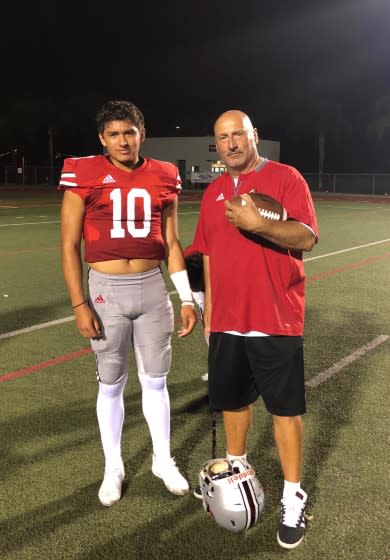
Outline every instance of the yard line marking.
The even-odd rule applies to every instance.
[[[30,225],[51,224],[55,224],[60,223],[59,219],[54,221],[42,221],[32,222],[14,223],[10,223],[0,224],[0,227],[23,226],[26,225]],[[187,212],[180,212],[177,214],[182,215],[193,214],[197,214],[200,212],[194,211],[191,211]],[[22,217],[15,217],[18,219],[24,218]]]
[[[337,362],[329,368],[321,372],[311,379],[305,383],[305,385],[312,388],[318,386],[326,381],[334,375],[361,357],[374,348],[378,346],[390,338],[388,335],[379,335],[370,342],[354,351],[354,352]]]
[[[74,320],[74,316],[70,316],[65,318],[51,321],[22,329],[13,331],[6,333],[0,335],[0,340],[12,337],[21,334],[29,333],[36,330],[51,326],[68,322]]]
[[[386,254],[376,256],[352,263],[348,264],[348,265],[320,273],[315,275],[307,276],[306,279],[307,283],[314,282],[344,272],[360,268],[365,265],[372,264],[390,257],[390,253],[384,253]]]
[[[390,239],[384,239],[382,240],[362,245],[349,248],[338,251],[320,255],[304,259],[305,263],[309,261],[311,261],[323,258],[336,255],[347,252],[371,246],[383,243],[388,242],[390,241]]]
[[[40,253],[44,252],[45,251],[49,251],[58,250],[58,246],[53,246],[51,247],[45,247],[25,249],[21,249],[10,251],[4,251],[0,250],[0,257],[3,256],[14,256],[23,254]]]
[[[27,375],[39,370],[71,360],[88,354],[92,352],[92,349],[89,347],[65,355],[61,355],[47,361],[17,370],[5,374],[0,376],[0,382],[6,381]]]
[[[334,210],[354,210],[358,211],[363,210],[367,211],[367,210],[371,211],[371,205],[375,205],[381,206],[383,202],[377,201],[373,202],[370,202],[370,206],[368,206],[367,202],[364,202],[364,205],[358,206],[360,205],[349,205],[345,204],[342,206],[337,206],[329,204],[321,204],[321,209],[326,208],[331,208]],[[375,208],[372,209],[375,211]]]
[[[0,227],[17,226],[33,225],[48,224],[52,224],[59,223],[59,220],[55,220],[57,221],[46,221],[32,222],[14,223],[4,224],[0,224]]]
[[[33,331],[52,326],[64,323],[69,322],[75,319],[73,315],[64,318],[47,322],[18,330],[8,332],[0,335],[0,340],[12,337],[17,335],[29,333]],[[167,293],[170,296],[177,293],[175,290]]]

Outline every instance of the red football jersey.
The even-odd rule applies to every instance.
[[[301,251],[290,251],[279,248],[256,236],[250,239],[244,235],[226,219],[224,201],[238,194],[247,193],[253,189],[268,194],[281,202],[290,218],[306,224],[317,237],[318,229],[314,206],[307,183],[295,168],[275,162],[269,161],[259,169],[240,176],[235,187],[232,177],[225,173],[211,183],[204,193],[192,248],[210,257],[211,294],[212,300],[211,332],[234,331],[242,333],[255,331],[273,335],[302,335],[304,327],[305,277]]]
[[[162,223],[162,212],[166,206],[172,202],[181,190],[181,182],[177,167],[171,163],[145,158],[141,165],[130,173],[122,170],[115,166],[103,155],[65,159],[59,185],[59,190],[69,190],[80,196],[84,201],[86,209],[83,234],[85,242],[85,261],[89,263],[108,260],[137,258],[163,260],[165,256],[165,248],[161,229]]]

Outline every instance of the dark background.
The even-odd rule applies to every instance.
[[[320,129],[326,133],[325,170],[331,172],[390,172],[390,43],[389,38],[390,0],[295,0],[290,2],[279,0],[168,2],[109,2],[81,0],[77,2],[39,2],[7,5],[3,8],[1,36],[0,154],[17,147],[28,163],[45,164],[49,160],[48,129],[52,129],[55,152],[86,156],[99,150],[94,119],[96,111],[109,98],[128,98],[144,112],[148,136],[211,136],[215,118],[226,109],[237,108],[249,114],[261,137],[281,141],[281,161],[294,165],[304,172],[318,171],[318,137]]]

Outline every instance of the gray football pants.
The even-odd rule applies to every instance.
[[[100,321],[102,330],[102,339],[90,341],[96,358],[97,368],[96,372],[98,380],[105,384],[114,384],[128,372],[129,351],[133,348],[137,365],[138,373],[144,373],[154,376],[166,375],[170,369],[172,356],[171,339],[174,323],[173,309],[160,268],[156,268],[148,272],[126,275],[113,275],[103,274],[90,269],[88,274],[89,300],[90,307],[94,310]]]

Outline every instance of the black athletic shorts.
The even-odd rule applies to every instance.
[[[261,395],[268,411],[272,414],[280,416],[295,416],[304,414],[306,409],[304,377],[303,342],[302,336],[269,336],[249,337],[218,332],[211,333],[209,338],[208,379],[209,403],[210,411],[236,410],[255,402],[257,398]]]

